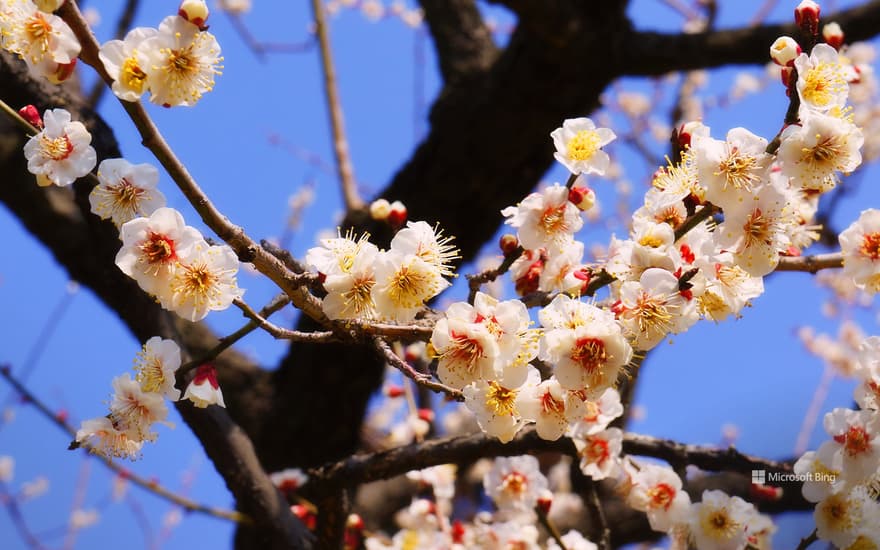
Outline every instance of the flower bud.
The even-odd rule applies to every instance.
[[[386,221],[394,228],[399,228],[403,226],[407,218],[407,210],[403,203],[399,201],[395,201],[390,204],[390,211]]]
[[[519,246],[519,242],[516,236],[509,234],[505,234],[500,238],[499,243],[500,248],[503,254],[506,256],[516,251]]]
[[[781,67],[780,78],[782,83],[786,88],[787,92],[789,87],[792,74],[792,67]]]
[[[316,515],[303,505],[299,504],[295,504],[290,507],[292,513],[310,530],[314,530],[316,526]]]
[[[188,399],[192,401],[194,406],[201,408],[205,408],[213,404],[225,407],[222,392],[219,385],[215,368],[210,364],[203,364],[196,369],[196,373],[183,395],[183,399]]]
[[[183,0],[178,10],[178,15],[187,21],[197,26],[203,31],[207,29],[206,21],[209,15],[209,10],[204,0]]]
[[[579,210],[584,211],[590,210],[595,204],[595,194],[592,190],[585,186],[574,186],[569,191],[568,200],[574,204]]]
[[[839,24],[835,22],[831,22],[824,25],[822,29],[822,35],[826,43],[836,49],[839,50],[843,44],[845,36]]]
[[[429,409],[421,408],[418,411],[418,417],[422,420],[426,422],[433,422],[435,418],[435,414],[433,410]]]
[[[684,150],[690,147],[691,141],[694,135],[708,136],[708,128],[699,121],[691,121],[682,124],[674,133],[673,138],[675,144],[679,150]]]
[[[42,119],[38,111],[35,106],[30,104],[21,108],[18,112],[20,116],[33,126],[41,130],[44,127]]]
[[[775,40],[770,49],[770,57],[776,64],[789,67],[793,66],[795,60],[802,51],[799,44],[792,38],[788,36],[781,36]]]
[[[369,209],[372,219],[379,221],[386,221],[391,211],[391,204],[384,197],[371,202]]]
[[[392,398],[396,398],[401,397],[404,393],[404,388],[395,384],[388,384],[383,388],[383,392],[387,397]]]
[[[803,0],[795,9],[795,22],[805,33],[811,36],[817,36],[818,32],[818,25],[820,13],[820,6],[815,2],[811,0]]]
[[[551,491],[544,489],[538,497],[536,505],[539,510],[542,514],[546,516],[550,511],[552,505],[553,495]]]

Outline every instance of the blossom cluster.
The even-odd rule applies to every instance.
[[[452,243],[452,238],[443,235],[441,230],[433,228],[426,222],[407,222],[407,227],[397,232],[390,244],[389,250],[381,250],[368,240],[368,233],[356,239],[353,234],[322,240],[321,246],[310,249],[306,255],[306,262],[318,270],[327,293],[322,302],[324,313],[331,319],[387,320],[403,323],[411,322],[428,301],[450,285],[446,277],[454,274],[450,263],[459,256],[457,250]]]
[[[169,414],[165,399],[175,402],[181,399],[181,392],[176,387],[175,373],[181,365],[181,354],[179,346],[172,340],[164,339],[157,336],[146,341],[135,360],[135,378],[128,373],[115,377],[112,382],[114,393],[109,406],[110,412],[105,416],[83,421],[74,441],[79,446],[86,446],[92,452],[109,457],[134,459],[139,458],[144,441],[154,442],[158,435],[151,430],[153,424],[161,423],[174,427],[166,419]],[[194,406],[201,408],[214,404],[226,407],[218,384],[214,367],[207,363],[198,367],[182,398],[191,401]]]
[[[61,18],[51,13],[63,3],[59,0],[45,0],[37,2],[30,0],[1,0],[0,5],[0,47],[17,55],[25,61],[33,74],[44,77],[54,83],[59,83],[69,78],[73,73],[81,47],[72,30]]]
[[[795,463],[795,472],[806,479],[801,490],[805,499],[816,504],[814,512],[818,537],[840,548],[862,548],[877,544],[880,539],[880,505],[876,500],[877,488],[880,481],[880,368],[880,337],[873,336],[864,340],[855,361],[854,375],[860,381],[854,395],[860,410],[837,408],[824,416],[824,428],[830,438],[815,451],[808,451]]]

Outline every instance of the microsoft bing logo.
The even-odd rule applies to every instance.
[[[751,481],[753,484],[764,485],[766,482],[766,470],[752,470],[751,475]]]

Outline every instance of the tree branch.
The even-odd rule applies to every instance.
[[[444,80],[451,81],[487,70],[498,55],[498,51],[492,39],[491,33],[485,25],[474,0],[420,0],[428,26],[435,44],[441,72]]]
[[[783,35],[798,37],[800,30],[793,24],[776,24],[690,34],[670,34],[645,31],[631,33],[627,38],[623,49],[620,68],[622,75],[635,76],[656,76],[671,72],[717,67],[732,64],[764,64],[769,62],[769,48],[775,39]],[[847,42],[861,41],[876,36],[880,27],[880,0],[873,0],[862,5],[822,17],[826,21],[837,21],[845,32]]]

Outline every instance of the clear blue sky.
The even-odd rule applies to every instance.
[[[269,142],[271,134],[332,161],[316,52],[294,55],[271,55],[265,63],[254,58],[219,11],[209,22],[223,49],[225,69],[214,90],[193,109],[148,108],[167,138],[220,209],[257,239],[281,235],[289,196],[309,181],[315,181],[316,201],[292,241],[292,252],[301,257],[321,229],[333,229],[340,202],[335,178]],[[801,420],[823,371],[819,361],[803,352],[793,333],[805,322],[835,333],[837,325],[819,316],[826,292],[815,288],[808,274],[773,275],[767,282],[767,291],[739,321],[717,324],[704,322],[651,353],[640,379],[637,401],[647,416],[631,425],[632,430],[694,443],[719,443],[724,424],[734,424],[740,428],[739,449],[751,453],[780,458],[791,455]],[[38,335],[68,291],[66,275],[6,210],[0,210],[0,230],[5,236],[6,258],[0,265],[0,305],[7,314],[0,336],[0,360],[19,370],[36,348],[41,351],[27,384],[52,407],[67,410],[75,421],[105,414],[111,378],[128,370],[140,346],[87,289],[73,294],[50,339],[38,341]],[[440,86],[429,39],[394,19],[371,24],[357,12],[345,11],[332,20],[332,34],[355,170],[367,197],[380,189],[412,151],[416,137],[427,128],[425,105],[417,105],[413,82],[424,77],[424,96],[429,102]],[[102,509],[99,525],[79,532],[76,548],[145,547],[161,538],[163,518],[170,505],[132,486],[127,501],[107,506],[111,482],[102,464],[66,449],[68,438],[29,407],[13,405],[16,419],[0,427],[0,455],[9,454],[17,460],[13,488],[42,475],[50,480],[49,494],[23,505],[24,516],[35,533],[51,533],[65,524],[78,484],[88,484],[82,507]],[[159,429],[159,442],[145,447],[143,459],[130,467],[144,477],[155,477],[171,488],[184,487],[191,498],[222,507],[233,506],[227,490],[185,425],[172,413],[177,429]],[[705,120],[717,137],[740,124],[769,138],[775,133],[786,103],[777,86],[723,110],[709,110]],[[245,19],[252,32],[267,42],[296,42],[305,38],[309,15],[306,4],[258,1]],[[229,547],[233,526],[220,520],[192,514],[171,531],[164,548]],[[108,95],[101,106],[130,162],[152,162],[114,98]],[[641,28],[677,29],[675,14],[658,0],[634,0],[629,10]],[[849,224],[863,207],[880,207],[880,193],[873,189],[873,167],[858,192],[843,200],[835,221],[839,229]],[[239,348],[271,366],[285,349],[265,335],[250,336]],[[721,2],[720,27],[746,23],[760,1]],[[142,2],[136,24],[153,26],[177,8],[176,0]],[[242,271],[240,283],[250,304],[259,306],[274,294],[271,286]],[[637,196],[645,185],[645,163],[622,147],[618,148]],[[160,185],[171,205],[182,210],[189,224],[202,226],[164,173]],[[840,381],[834,383],[822,411],[851,404],[852,384]],[[777,548],[789,548],[812,528],[794,519],[776,538]],[[109,38],[120,2],[95,1],[88,4],[102,10],[101,39]],[[4,548],[24,548],[5,513],[0,513],[0,531]],[[208,318],[221,334],[243,323],[235,310]],[[729,87],[737,71],[728,69],[711,73],[707,94]],[[787,20],[794,3],[781,1],[769,20]],[[869,312],[856,312],[868,333],[878,332]],[[585,234],[586,242],[608,242],[606,230]],[[623,83],[627,89],[648,90],[645,81],[629,80]],[[824,439],[820,422],[811,440],[813,448]],[[0,383],[0,404],[9,404],[9,389]],[[49,547],[60,547],[64,537],[44,537]],[[419,50],[425,52],[425,64],[419,67],[414,58]],[[564,173],[554,169],[547,178],[564,179]],[[597,183],[601,198],[611,195]],[[503,11],[492,10],[504,22]],[[662,156],[663,143],[654,148]]]

